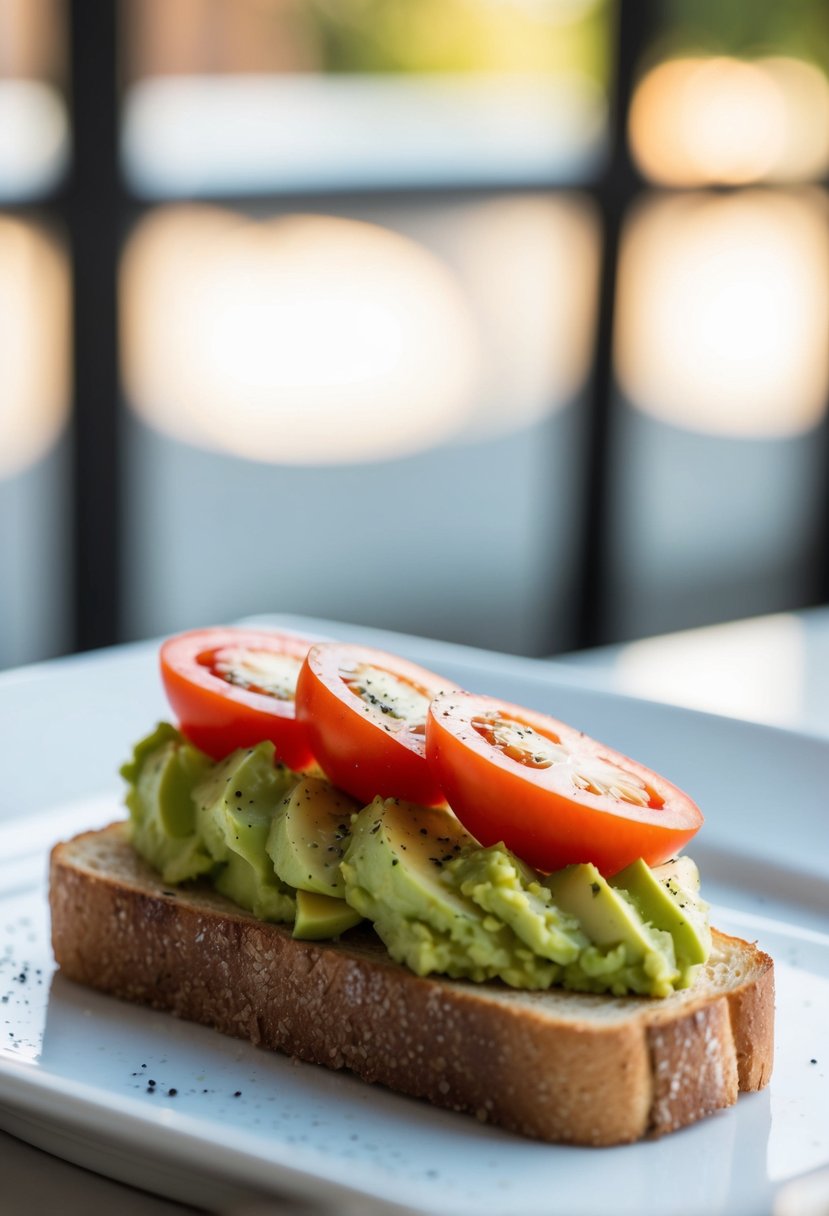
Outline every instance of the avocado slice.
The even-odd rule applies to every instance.
[[[425,808],[402,800],[377,798],[359,813],[352,827],[352,836],[341,865],[348,904],[372,921],[392,957],[422,976],[434,972],[481,981],[497,977],[516,987],[545,988],[558,977],[562,969],[552,962],[534,955],[508,925],[479,906],[454,884],[447,864],[464,850],[478,847],[451,812],[441,808]]]
[[[122,767],[121,774],[129,785],[125,800],[130,814],[133,845],[143,858],[160,873],[166,883],[176,883],[199,877],[215,869],[215,860],[199,838],[194,789],[212,768],[211,759],[188,743],[174,727],[167,723],[160,723],[157,728],[135,746],[132,759]]]
[[[278,814],[273,820],[265,847],[278,877],[284,882],[298,889],[344,899],[345,883],[339,868],[351,832],[351,817],[359,808],[359,804],[325,780],[306,776],[301,778],[285,795]]]
[[[547,876],[544,882],[557,906],[577,918],[591,942],[600,946],[613,946],[623,943],[629,960],[641,958],[653,948],[653,941],[645,923],[635,908],[606,881],[593,863],[581,863],[568,866]]]
[[[274,817],[278,814],[286,791],[297,779],[296,774],[282,765],[274,765],[274,745],[266,740],[252,748],[237,750],[219,764],[195,789],[200,834],[214,861],[224,866],[215,879],[217,889],[262,919],[292,921],[295,915],[295,896],[293,890],[278,878],[266,850],[266,843]]]
[[[598,990],[645,992],[654,995],[668,995],[680,977],[671,934],[646,923],[624,891],[611,886],[592,863],[581,863],[569,866],[546,877],[544,882],[557,906],[576,917],[591,944],[582,951],[577,962],[565,971],[564,984]]]
[[[213,880],[214,888],[238,905],[250,911],[260,920],[289,923],[293,921],[296,911],[295,892],[264,879],[260,871],[243,856],[230,852],[225,863],[221,864]]]
[[[363,918],[360,913],[348,905],[344,899],[305,890],[298,889],[296,895],[297,908],[293,931],[293,938],[308,940],[319,940],[337,937],[360,922]]]
[[[694,891],[680,884],[676,873],[685,873],[693,882],[693,875],[686,866],[681,870],[675,868],[662,879],[640,858],[610,879],[611,887],[624,889],[642,918],[656,928],[670,933],[673,938],[678,966],[683,971],[707,960],[711,946],[711,936],[707,918],[707,906]],[[698,877],[696,866],[691,862],[694,874]]]

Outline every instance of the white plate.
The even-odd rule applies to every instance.
[[[604,1151],[539,1145],[322,1069],[298,1064],[160,1014],[134,1008],[76,987],[53,972],[43,889],[47,849],[52,841],[120,814],[116,770],[131,742],[165,712],[152,646],[127,647],[0,676],[0,732],[4,785],[0,814],[0,1126],[61,1156],[166,1195],[217,1209],[254,1191],[298,1195],[336,1211],[392,1211],[498,1216],[532,1210],[540,1216],[604,1213],[673,1216],[699,1212],[749,1216],[770,1212],[781,1183],[829,1163],[829,1028],[829,883],[825,791],[829,774],[829,744],[816,738],[606,694],[576,673],[538,662],[300,618],[270,618],[271,623],[380,644],[440,670],[460,683],[554,713],[664,772],[700,801],[708,820],[694,849],[719,927],[759,941],[776,959],[778,990],[775,1074],[767,1092],[742,1097],[735,1108],[662,1140]]]

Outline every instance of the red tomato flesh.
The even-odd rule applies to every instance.
[[[425,723],[429,702],[450,684],[439,676],[401,658],[356,644],[317,644],[309,650],[298,679],[296,693],[297,717],[307,730],[311,748],[329,780],[366,804],[376,796],[401,798],[428,806],[443,803],[443,794],[425,758]]]
[[[688,796],[658,774],[551,717],[492,699],[465,693],[440,695],[430,706],[426,727],[426,756],[449,804],[462,823],[485,846],[501,842],[537,869],[548,872],[572,863],[592,861],[604,875],[612,875],[640,857],[652,866],[670,859],[696,832],[704,821],[700,810]]]
[[[227,627],[195,630],[171,638],[162,645],[160,657],[162,679],[168,700],[177,717],[182,732],[193,744],[217,760],[236,749],[267,740],[274,742],[277,758],[293,769],[304,769],[314,761],[305,727],[296,719],[294,699],[297,675],[312,642],[294,635]]]

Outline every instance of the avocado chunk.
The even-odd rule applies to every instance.
[[[345,883],[339,868],[350,835],[351,817],[359,808],[359,804],[325,780],[311,777],[301,777],[285,795],[278,815],[274,818],[266,844],[266,849],[278,877],[284,882],[298,889],[343,899],[345,894]]]
[[[257,918],[266,921],[290,923],[295,915],[295,893],[263,879],[260,871],[241,855],[230,852],[225,863],[219,867],[213,879],[215,889],[240,907],[252,912]]]
[[[360,913],[348,905],[344,899],[302,889],[298,889],[296,895],[297,908],[293,931],[293,938],[308,940],[319,940],[337,937],[360,922],[363,918]]]
[[[206,848],[214,860],[222,866],[214,880],[218,890],[262,919],[293,922],[296,908],[294,891],[278,878],[266,850],[266,842],[275,816],[279,813],[285,792],[297,779],[296,774],[282,765],[274,765],[274,745],[266,740],[249,749],[238,749],[218,765],[194,790],[198,811],[199,829]]]
[[[563,965],[574,962],[588,941],[576,917],[563,911],[554,904],[549,889],[542,885],[539,874],[513,854],[502,843],[491,847],[467,850],[446,865],[446,873],[461,892],[485,911],[500,919],[537,955]]]
[[[546,877],[544,883],[558,907],[576,917],[591,944],[581,951],[578,961],[566,969],[563,982],[567,986],[591,991],[636,992],[659,996],[669,995],[680,978],[671,934],[647,924],[624,891],[610,885],[591,862],[569,866]]]
[[[561,967],[534,954],[505,922],[481,908],[454,885],[446,864],[464,850],[478,847],[451,812],[438,808],[424,808],[401,800],[377,798],[360,812],[352,826],[352,836],[341,865],[348,904],[371,920],[393,959],[421,975],[436,972],[480,981],[497,977],[515,987],[546,988],[558,977]]]
[[[199,837],[194,789],[212,768],[211,759],[188,743],[174,727],[167,723],[162,723],[135,746],[132,759],[121,768],[121,774],[128,783],[126,802],[130,815],[133,847],[152,867],[161,873],[164,883],[178,883],[207,874],[215,869],[216,862]]]
[[[677,962],[682,974],[680,986],[688,986],[694,975],[693,967],[707,960],[711,946],[711,936],[707,918],[708,905],[703,902],[693,889],[681,885],[675,874],[684,873],[692,883],[694,875],[698,878],[698,872],[692,861],[693,873],[686,866],[681,870],[675,869],[660,880],[656,873],[640,858],[610,879],[612,886],[624,890],[642,918],[657,929],[670,933],[674,943]]]

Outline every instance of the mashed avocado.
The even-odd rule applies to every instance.
[[[377,799],[356,816],[351,841],[341,866],[345,882],[345,895],[347,902],[371,921],[392,957],[420,975],[439,973],[480,981],[498,977],[516,988],[547,988],[559,978],[561,968],[533,952],[505,921],[488,913],[461,891],[459,884],[448,880],[448,865],[455,856],[480,850],[449,811],[423,808],[397,799]]]
[[[378,799],[360,810],[329,783],[275,765],[270,743],[239,751],[216,764],[192,746],[172,727],[163,723],[136,746],[133,759],[123,767],[135,849],[170,883],[205,878],[230,898],[263,919],[294,923],[294,936],[318,938],[345,932],[364,917],[370,920],[392,958],[421,975],[435,973],[478,981],[498,979],[517,988],[544,989],[556,983],[579,991],[664,995],[689,984],[710,947],[706,904],[697,896],[698,872],[688,860],[651,870],[641,861],[608,881],[588,862],[543,877],[500,844],[482,849],[448,810],[424,808],[395,799]]]
[[[132,759],[122,767],[121,774],[128,783],[126,803],[130,816],[134,846],[153,868],[160,872],[165,882],[174,883],[209,874],[215,869],[215,862],[197,829],[197,811],[192,789],[211,771],[212,763],[208,757],[186,742],[172,726],[162,723],[148,736],[136,745]]]
[[[573,964],[589,941],[581,929],[577,918],[564,912],[552,902],[551,894],[542,884],[537,873],[507,850],[503,844],[486,848],[475,847],[449,862],[444,871],[444,880],[457,887],[483,910],[507,924],[533,953],[562,965]]]

